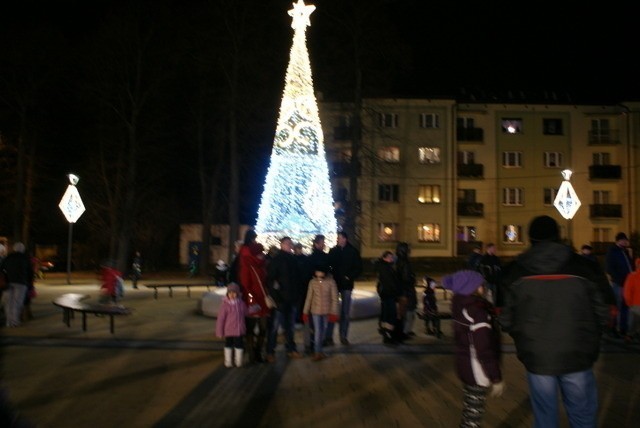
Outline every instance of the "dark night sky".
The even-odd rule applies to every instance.
[[[397,91],[409,96],[456,95],[461,88],[529,90],[548,89],[569,93],[579,100],[589,97],[604,101],[637,98],[640,94],[637,39],[634,17],[628,2],[532,2],[512,1],[484,2],[404,0],[389,0],[390,15],[403,42],[410,46],[413,52],[411,60],[413,68],[409,78],[403,75]],[[55,22],[70,38],[81,37],[95,25],[117,0],[102,0],[86,1],[68,0],[50,1],[27,0],[19,2],[4,2],[0,8],[0,23],[6,36],[14,25],[46,25]],[[323,7],[330,8],[335,1],[315,0],[317,10],[311,18],[310,38],[322,39],[321,29],[313,25]],[[270,0],[275,10],[280,9],[285,21],[292,0]],[[282,45],[273,45],[274,50],[288,49],[289,40],[277,39]]]

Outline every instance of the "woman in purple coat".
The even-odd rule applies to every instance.
[[[244,350],[243,337],[246,332],[245,318],[248,314],[248,310],[246,305],[242,298],[240,287],[234,283],[230,283],[227,287],[227,292],[226,296],[223,300],[218,313],[216,325],[216,336],[225,338],[224,357],[224,363],[226,367],[233,367],[234,352],[235,347],[235,363],[236,367],[241,367],[243,360],[243,348]]]

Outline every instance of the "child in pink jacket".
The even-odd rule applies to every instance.
[[[227,295],[223,300],[218,313],[216,324],[216,336],[225,338],[224,357],[224,363],[226,367],[233,367],[234,353],[235,348],[235,363],[236,367],[241,367],[243,360],[243,352],[244,346],[243,341],[243,337],[246,333],[245,317],[248,315],[248,308],[243,300],[239,285],[231,282],[227,287]]]

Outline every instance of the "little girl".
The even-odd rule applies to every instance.
[[[316,268],[314,276],[310,281],[306,299],[304,305],[302,319],[306,325],[309,321],[309,314],[312,315],[314,330],[314,355],[311,360],[319,361],[327,357],[323,353],[322,343],[324,338],[328,322],[338,322],[338,292],[336,283],[332,277],[327,275],[324,268]]]
[[[243,360],[243,348],[244,350],[243,337],[246,332],[245,318],[248,314],[247,306],[241,297],[240,286],[234,283],[230,283],[227,287],[227,292],[226,296],[223,300],[218,313],[216,325],[216,336],[225,338],[224,356],[224,363],[225,367],[233,367],[234,352],[235,347],[235,363],[236,367],[241,367]]]
[[[493,308],[491,304],[481,296],[484,294],[484,277],[476,271],[462,270],[446,276],[442,280],[443,287],[452,291],[454,295],[452,302],[452,317],[454,321],[454,334],[456,349],[456,368],[458,375],[464,386],[464,400],[460,427],[479,427],[484,413],[486,396],[488,392],[494,397],[499,397],[504,389],[499,362],[500,346],[498,330],[494,327]]]

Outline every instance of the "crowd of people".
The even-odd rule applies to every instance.
[[[530,247],[508,263],[502,264],[493,244],[475,248],[464,268],[442,277],[441,286],[452,292],[451,313],[455,347],[455,367],[463,387],[461,427],[481,426],[487,396],[500,397],[506,389],[501,366],[501,333],[505,332],[513,338],[517,356],[525,368],[536,427],[558,427],[559,402],[563,404],[571,426],[593,427],[597,426],[598,396],[593,366],[599,357],[601,338],[604,333],[635,343],[640,339],[640,257],[634,261],[628,236],[620,231],[604,257],[604,268],[586,244],[577,252],[561,241],[559,224],[550,216],[540,216],[533,219],[528,228]],[[221,305],[216,324],[216,335],[224,339],[224,365],[242,367],[246,356],[251,363],[275,362],[278,337],[282,330],[287,359],[297,359],[307,355],[317,362],[326,358],[324,348],[335,345],[334,334],[343,346],[349,345],[350,310],[354,285],[363,270],[360,252],[350,243],[346,234],[339,232],[336,246],[327,251],[323,234],[315,236],[310,255],[302,253],[302,246],[285,237],[280,240],[279,248],[266,250],[257,240],[256,232],[248,229],[227,272],[227,293]],[[425,333],[441,336],[440,317],[435,296],[436,280],[425,275],[423,301],[420,310],[416,290],[417,279],[410,259],[411,249],[407,243],[399,242],[395,252],[385,251],[376,264],[378,294],[380,298],[379,331],[385,344],[395,345],[412,337],[416,315],[425,321]],[[2,297],[7,328],[20,325],[34,276],[31,263],[23,243],[14,243],[10,254],[0,245],[0,272],[5,280]],[[296,323],[303,323],[303,351],[299,352],[294,333]],[[136,281],[141,275],[141,257],[136,253],[132,267]],[[106,283],[113,283],[118,272],[107,274],[110,266],[105,266]],[[112,289],[105,295],[113,297]]]
[[[216,335],[225,338],[225,343],[230,343],[237,347],[241,340],[250,362],[275,362],[277,342],[280,330],[284,333],[284,345],[287,357],[291,359],[302,358],[305,353],[317,361],[325,358],[324,347],[334,346],[334,325],[338,325],[339,342],[343,345],[349,345],[349,316],[354,282],[362,272],[362,262],[359,251],[349,242],[346,232],[339,232],[336,246],[326,252],[325,237],[321,235],[314,236],[312,252],[305,256],[299,243],[294,243],[290,237],[280,238],[280,249],[267,251],[257,240],[256,231],[248,230],[229,268],[230,287],[238,287],[238,292],[230,294],[228,285],[227,295],[223,301],[223,308],[229,305],[240,296],[242,306],[246,312],[243,323],[242,338],[238,338],[238,330],[222,328],[218,319]],[[304,352],[300,352],[295,341],[295,325],[301,321],[304,325],[303,330]],[[234,364],[241,367],[243,361],[236,358]],[[228,351],[225,345],[225,362]]]

